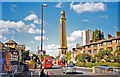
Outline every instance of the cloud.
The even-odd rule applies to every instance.
[[[79,4],[75,4],[75,6],[73,1],[70,5],[70,9],[72,9],[79,14],[84,12],[88,12],[86,11],[91,12],[105,11],[106,9],[106,5],[105,4],[101,2],[102,3],[96,3],[92,2],[88,3],[89,2],[84,3],[80,2]]]
[[[113,29],[114,27],[117,31],[118,29],[118,27],[117,26],[113,26]]]
[[[98,18],[102,18],[107,19],[109,17],[106,15],[101,15],[99,16],[98,17]]]
[[[32,34],[41,33],[41,30],[37,29],[31,28],[28,30],[28,33]],[[45,33],[44,29],[43,32],[44,33]]]
[[[0,35],[0,39],[7,40],[7,38],[2,36],[3,35]]]
[[[38,41],[41,41],[41,36],[35,36],[34,39]],[[43,41],[47,41],[49,39],[47,37],[43,36]]]
[[[72,51],[72,48],[75,48],[76,44],[72,43],[68,43],[67,47],[68,45],[68,51]]]
[[[90,21],[88,19],[85,19],[81,21],[88,22]]]
[[[54,57],[58,56],[59,52],[59,49],[58,49],[60,46],[56,44],[50,44],[46,46],[43,46],[43,49],[47,52],[45,53]],[[40,50],[40,47],[39,48]]]
[[[11,11],[16,12],[15,7],[17,7],[17,5],[13,4],[11,4]]]
[[[0,31],[1,29],[3,34],[7,34],[12,33],[12,34],[16,33],[12,30],[10,29],[13,29],[17,31],[18,32],[26,32],[32,34],[40,33],[42,31],[40,30],[37,28],[36,28],[35,24],[32,23],[28,25],[24,24],[26,23],[22,21],[13,22],[15,21],[11,21],[7,20],[9,21],[0,20]],[[45,33],[45,31],[42,32]]]
[[[33,41],[29,42],[33,44],[35,42]]]
[[[81,37],[81,32],[83,31],[80,30],[76,30],[78,31],[73,31],[69,36],[68,38],[67,36],[68,42],[77,40],[77,39]]]
[[[14,34],[15,32],[14,31],[7,28],[3,28],[1,29],[0,29],[2,34]]]
[[[46,54],[54,56],[54,57],[58,56],[59,52],[60,45],[54,44],[50,44],[46,46],[43,46],[43,48],[46,52]],[[73,43],[68,43],[68,51],[72,50],[73,47],[75,47],[75,44]],[[40,49],[40,48],[39,47],[39,49]]]
[[[26,50],[31,50],[31,48],[32,47],[28,46],[27,45]]]
[[[30,14],[29,16],[25,17],[24,21],[25,19],[25,21],[28,20],[34,20],[38,18],[38,16],[34,14]]]
[[[58,8],[62,8],[63,6],[62,7],[62,2],[60,2],[54,7]]]

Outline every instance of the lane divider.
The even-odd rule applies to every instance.
[[[48,74],[49,77],[52,77],[50,72],[49,71],[45,69],[45,70]]]

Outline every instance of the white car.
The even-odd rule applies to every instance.
[[[65,65],[67,66],[63,67],[63,71],[62,69],[63,73],[75,73],[76,71],[76,69],[74,65]]]

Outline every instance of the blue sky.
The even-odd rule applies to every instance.
[[[73,47],[75,47],[75,44],[79,43],[81,44],[80,34],[81,30],[85,30],[89,29],[91,30],[95,30],[96,28],[101,30],[104,32],[105,38],[108,33],[112,35],[113,36],[115,36],[115,32],[117,31],[118,25],[118,4],[117,2],[113,2],[93,3],[95,2],[90,3],[82,2],[84,3],[76,2],[43,2],[45,3],[49,6],[45,7],[44,8],[44,48],[47,52],[47,54],[54,55],[54,56],[58,55],[59,42],[60,20],[60,13],[63,9],[65,11],[67,20],[66,19],[66,23],[68,44],[69,51]],[[2,29],[2,35],[0,36],[0,40],[3,42],[5,42],[12,39],[13,40],[14,40],[20,44],[25,44],[28,50],[29,48],[31,52],[36,53],[37,51],[38,46],[40,46],[40,44],[39,40],[41,24],[40,25],[41,15],[41,5],[44,3],[40,2],[3,2],[2,5],[2,19],[0,22],[0,26],[4,27]]]

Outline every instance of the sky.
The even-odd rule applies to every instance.
[[[46,5],[48,6],[43,8],[43,14],[44,34],[44,41],[43,46],[44,44],[44,49],[48,55],[57,56],[59,52],[59,48],[60,32],[60,13],[63,9],[65,11],[66,23],[67,39],[68,51],[73,49],[72,48],[77,44],[81,44],[81,31],[83,30],[87,30],[89,29],[94,31],[95,29],[99,29],[104,32],[105,37],[105,39],[107,34],[112,34],[110,35],[115,36],[115,32],[118,31],[118,2],[2,2],[2,13],[1,11],[2,16],[2,20],[0,20],[0,33],[1,33],[0,37],[0,41],[1,41],[4,43],[8,41],[9,40],[14,40],[19,44],[24,44],[26,45],[26,49],[29,49],[31,53],[37,53],[38,47],[39,46],[40,46],[41,18],[41,8],[42,4],[48,4]]]

